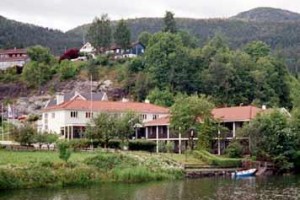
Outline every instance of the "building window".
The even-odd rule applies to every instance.
[[[44,116],[46,120],[48,117],[48,113],[45,113]]]
[[[55,118],[55,113],[52,113],[52,118]]]
[[[86,112],[86,118],[92,118],[93,117],[93,113],[89,112]]]
[[[142,120],[146,120],[147,118],[147,114],[142,114],[141,116]]]
[[[48,128],[48,125],[45,125],[45,129],[47,132]]]
[[[70,115],[72,119],[73,118],[78,118],[78,112],[76,111],[71,111]]]
[[[153,120],[156,120],[158,117],[158,115],[153,115]]]

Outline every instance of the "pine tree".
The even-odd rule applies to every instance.
[[[129,46],[130,45],[130,41],[131,33],[125,20],[124,21],[123,19],[118,22],[116,29],[114,33],[114,39],[117,45],[119,45],[122,49],[126,50]]]
[[[174,18],[174,13],[170,12],[171,11],[166,11],[165,17],[164,18],[164,22],[165,26],[163,31],[165,32],[176,33],[177,31],[176,22]]]

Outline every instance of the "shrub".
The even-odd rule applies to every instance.
[[[107,171],[112,169],[118,166],[119,168],[124,167],[131,167],[137,164],[136,160],[133,159],[127,156],[125,156],[121,154],[106,153],[102,153],[94,157],[88,158],[84,161],[87,165],[91,165],[95,166],[100,169]]]
[[[156,146],[156,143],[152,141],[140,140],[136,140],[132,141],[129,141],[129,142],[128,146],[129,150],[136,151],[144,151],[153,152]]]
[[[231,158],[240,158],[242,157],[243,149],[242,145],[237,141],[232,141],[228,146],[225,151],[226,155]]]
[[[65,161],[66,162],[67,162],[71,155],[70,144],[68,142],[62,141],[64,142],[59,142],[58,144],[59,154],[59,158]]]
[[[90,145],[90,141],[89,141],[85,139],[74,139],[75,140],[71,140],[69,143],[71,148],[75,150],[85,149],[89,147]]]
[[[76,76],[78,70],[77,69],[77,68],[73,62],[66,60],[65,60],[61,62],[59,68],[60,79],[63,80],[64,80],[75,77],[75,74]]]

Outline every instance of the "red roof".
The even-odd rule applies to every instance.
[[[169,125],[170,117],[171,116],[167,116],[165,117],[159,118],[155,120],[150,121],[145,123],[144,126],[158,126]]]
[[[262,111],[263,110],[254,106],[239,106],[237,107],[231,107],[219,108],[213,109],[212,113],[215,119],[221,120],[223,122],[245,121],[249,121],[254,118],[255,118],[258,113]]]
[[[212,112],[213,117],[217,120],[219,120],[222,122],[230,122],[245,121],[249,121],[254,118],[255,118],[257,114],[263,110],[254,106],[237,106],[239,107],[235,107],[217,108],[213,109]],[[161,118],[145,123],[145,126],[152,126],[169,125],[170,123],[170,118],[169,116],[167,117]]]
[[[25,49],[13,49],[1,50],[0,48],[0,54],[26,54],[27,52],[27,50]]]
[[[74,99],[75,100],[68,101],[61,104],[49,107],[45,109],[44,110],[44,111],[57,110],[90,110],[92,104],[92,110],[95,111],[120,112],[133,111],[134,111],[138,113],[168,113],[170,109],[162,107],[147,103],[131,102],[122,102],[100,101],[92,101],[94,102],[84,100]]]

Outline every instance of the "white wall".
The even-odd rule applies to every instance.
[[[77,111],[77,118],[71,117],[71,114],[72,110],[65,110],[63,111],[48,111],[43,113],[42,120],[42,132],[50,132],[58,134],[60,134],[61,128],[67,126],[84,126],[88,123],[90,123],[90,118],[86,118],[86,112],[90,112],[88,111]],[[142,113],[147,116],[146,119],[141,120],[143,123],[151,121],[154,119],[154,115],[157,115],[157,119],[160,118],[165,117],[168,115],[166,114],[160,114],[146,113]],[[94,117],[96,117],[98,113],[94,113]],[[52,113],[55,113],[54,119]],[[48,114],[47,118],[46,119],[46,114]]]

